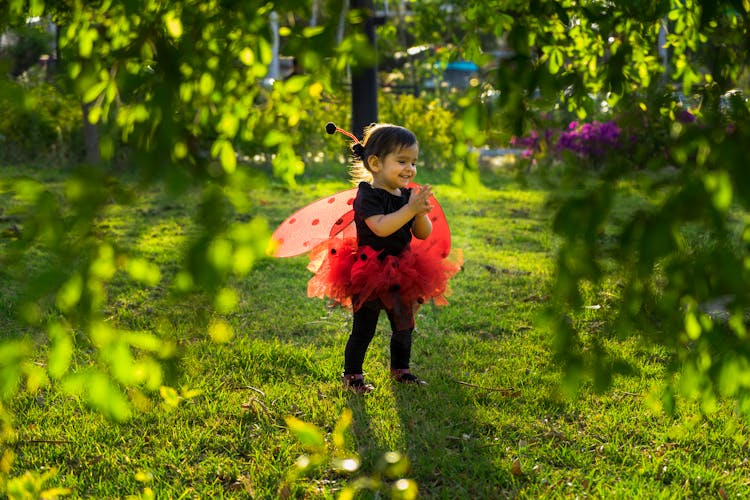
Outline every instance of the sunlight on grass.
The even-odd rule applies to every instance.
[[[175,252],[185,244],[187,238],[182,224],[175,221],[164,221],[151,227],[136,240],[136,249],[144,254],[158,256],[166,250],[172,249]]]
[[[537,317],[547,304],[556,244],[550,230],[550,209],[545,206],[548,193],[531,178],[526,186],[499,168],[469,200],[463,190],[446,182],[443,172],[420,172],[420,182],[431,182],[452,227],[453,247],[464,251],[465,266],[452,282],[448,307],[423,306],[418,312],[412,361],[414,371],[430,382],[426,388],[395,386],[389,379],[388,326],[384,315],[366,358],[365,371],[378,390],[362,398],[346,391],[340,381],[344,348],[351,325],[351,313],[306,297],[307,258],[259,258],[245,275],[233,278],[213,295],[174,294],[168,285],[179,267],[178,256],[196,229],[190,218],[195,204],[163,199],[157,193],[145,194],[136,206],[111,204],[95,229],[112,236],[139,266],[114,276],[106,305],[106,321],[115,329],[150,332],[180,353],[178,358],[166,360],[161,388],[138,387],[127,393],[136,411],[131,421],[115,425],[88,410],[76,397],[62,396],[54,385],[9,402],[16,417],[14,472],[58,467],[57,475],[46,477],[45,487],[61,486],[81,496],[118,497],[141,495],[147,486],[159,497],[276,497],[304,449],[286,425],[287,416],[315,425],[328,438],[345,408],[352,411],[352,424],[344,444],[346,451],[360,456],[363,475],[378,470],[385,452],[398,451],[412,464],[404,478],[414,480],[424,498],[720,496],[742,494],[749,485],[746,452],[750,431],[723,401],[709,422],[698,418],[701,408],[686,403],[673,418],[662,413],[664,353],[648,344],[619,340],[601,326],[610,313],[607,294],[617,295],[616,283],[608,283],[606,293],[585,290],[586,307],[578,319],[587,339],[597,339],[606,351],[615,352],[631,367],[631,374],[615,374],[612,389],[598,394],[586,380],[574,400],[563,398],[559,365],[552,353],[553,337]],[[269,183],[252,194],[258,204],[252,213],[235,213],[233,222],[244,224],[255,216],[265,217],[272,226],[314,199],[350,188],[340,164],[301,180],[296,191]],[[333,498],[353,477],[321,465],[287,486],[292,497]],[[13,319],[17,291],[5,285],[0,294],[1,335],[35,335],[34,329]],[[74,361],[80,369],[95,361],[82,348]],[[155,280],[147,265],[157,264],[162,274]],[[71,342],[86,343],[77,332],[71,332]],[[11,283],[0,268],[0,285]],[[0,251],[11,241],[0,238]]]

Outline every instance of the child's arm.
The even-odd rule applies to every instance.
[[[432,223],[426,212],[416,216],[414,223],[412,227],[412,234],[417,238],[423,240],[427,238],[431,234],[432,230]]]
[[[432,194],[430,185],[425,185],[417,192],[411,194],[408,204],[397,211],[389,214],[374,215],[364,220],[368,226],[377,236],[386,237],[392,234],[409,222],[409,220],[416,217],[412,231],[415,237],[422,239],[426,238],[430,233],[432,228],[431,223],[426,215],[432,207],[429,203],[429,198]]]

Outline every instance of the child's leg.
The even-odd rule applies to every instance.
[[[413,309],[408,305],[396,302],[395,308],[386,310],[391,325],[392,333],[390,342],[391,362],[391,369],[409,369],[412,344],[412,334],[414,327],[414,320]]]
[[[410,365],[410,359],[412,343],[412,329],[394,332],[393,332],[390,339],[391,369],[409,369]]]
[[[363,374],[363,364],[368,347],[374,336],[376,330],[380,309],[376,304],[367,303],[354,313],[352,331],[346,345],[344,356],[344,375]]]
[[[399,304],[392,310],[387,310],[388,317],[391,324],[392,332],[390,345],[391,351],[391,376],[396,382],[403,383],[421,385],[426,385],[426,382],[413,375],[410,370],[410,360],[412,344],[412,335],[414,328],[414,308],[409,305],[403,304]]]

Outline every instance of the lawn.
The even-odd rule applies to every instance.
[[[107,321],[126,329],[153,331],[174,343],[179,354],[169,365],[172,384],[184,397],[176,407],[165,404],[157,391],[129,390],[134,416],[125,423],[112,423],[55,386],[24,393],[6,403],[16,431],[1,444],[15,455],[9,477],[21,476],[25,471],[55,471],[46,485],[69,488],[73,497],[242,498],[333,498],[357,477],[378,475],[388,451],[399,452],[411,465],[401,476],[414,480],[422,498],[584,497],[603,498],[724,498],[744,496],[750,483],[748,428],[727,402],[707,420],[691,404],[683,403],[672,417],[661,412],[658,395],[665,356],[658,348],[606,338],[603,343],[635,367],[631,376],[615,376],[612,387],[598,394],[586,383],[575,397],[564,397],[560,367],[553,353],[554,338],[537,320],[548,301],[556,242],[550,230],[551,214],[545,203],[550,192],[532,175],[522,181],[503,168],[482,171],[483,186],[471,193],[450,184],[448,173],[421,170],[419,180],[431,182],[451,225],[454,248],[463,250],[465,266],[453,281],[448,307],[425,306],[419,311],[412,358],[414,371],[429,382],[428,387],[396,386],[388,380],[388,332],[384,315],[366,360],[365,371],[377,391],[362,397],[343,390],[340,380],[344,346],[351,324],[350,313],[306,296],[307,258],[261,259],[246,276],[231,283],[239,292],[239,307],[223,317],[236,332],[230,343],[216,344],[205,331],[210,301],[201,296],[172,300],[166,282],[175,274],[182,246],[195,230],[190,219],[196,203],[189,196],[177,201],[156,190],[144,193],[134,205],[111,203],[97,229],[161,267],[161,280],[150,288],[115,278],[105,306]],[[300,179],[294,190],[270,181],[256,188],[253,216],[262,215],[273,228],[295,209],[328,194],[348,188],[344,176],[317,166]],[[352,415],[343,450],[361,459],[358,470],[346,474],[328,462],[298,478],[295,462],[307,450],[290,428],[289,416],[318,427],[332,447],[336,422],[349,409]],[[13,194],[5,181],[22,175],[38,179],[55,191],[66,172],[18,166],[0,169],[1,253],[24,221],[13,213]],[[40,334],[13,319],[16,283],[0,269],[0,339]],[[610,312],[605,301],[586,310],[588,332],[593,335]],[[92,362],[82,340],[75,370],[83,370]]]

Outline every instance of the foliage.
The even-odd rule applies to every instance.
[[[576,121],[570,122],[566,128],[562,130],[544,129],[541,134],[535,129],[529,135],[521,138],[513,137],[510,142],[511,146],[523,148],[523,156],[533,161],[550,154],[552,161],[573,155],[570,161],[577,162],[595,167],[603,162],[608,157],[624,150],[621,130],[614,121],[600,122],[596,121],[581,124]]]
[[[27,472],[22,476],[8,481],[6,492],[8,498],[12,500],[20,500],[40,498],[56,498],[69,495],[71,491],[67,488],[62,488],[58,487],[48,488],[44,487],[45,483],[54,478],[57,472],[55,469],[42,474]]]
[[[600,308],[584,308],[579,323],[587,335],[601,337],[606,352],[620,355],[633,376],[614,376],[611,389],[597,395],[588,383],[575,402],[561,397],[560,365],[554,358],[554,338],[537,324],[537,314],[548,305],[558,239],[549,231],[553,214],[544,203],[550,193],[535,174],[519,180],[510,169],[481,170],[483,186],[469,199],[465,190],[451,184],[449,171],[421,169],[418,179],[432,184],[451,224],[454,246],[465,250],[465,266],[453,281],[449,307],[419,309],[412,361],[415,372],[429,382],[428,387],[400,386],[389,380],[389,324],[384,316],[369,350],[366,371],[377,390],[363,398],[343,389],[340,378],[343,351],[351,325],[351,314],[306,297],[307,258],[260,259],[247,274],[228,283],[237,290],[237,308],[222,318],[236,334],[229,343],[217,344],[206,335],[205,311],[212,305],[200,297],[175,302],[168,286],[144,287],[122,276],[111,283],[105,314],[108,322],[132,331],[153,331],[174,344],[180,357],[164,370],[179,370],[164,398],[151,396],[145,388],[133,387],[126,392],[133,406],[131,419],[117,424],[86,408],[83,397],[70,395],[56,382],[30,394],[24,390],[3,406],[14,415],[12,435],[4,435],[3,452],[14,456],[7,476],[21,478],[28,469],[42,475],[53,465],[58,471],[44,485],[71,489],[71,498],[278,498],[288,485],[289,498],[334,498],[361,476],[377,475],[389,450],[396,450],[411,465],[406,476],[418,485],[420,498],[556,498],[561,497],[626,498],[742,496],[747,489],[749,424],[724,401],[709,420],[701,420],[698,405],[682,400],[673,418],[660,411],[659,385],[668,368],[667,349],[605,335],[603,323],[612,313],[616,283],[601,292]],[[113,203],[97,224],[97,231],[118,236],[122,248],[139,248],[143,257],[159,264],[165,277],[175,273],[188,236],[200,231],[192,216],[197,206],[195,194],[181,200],[143,190],[141,204]],[[345,176],[330,176],[338,164],[311,165],[295,190],[274,182],[252,191],[264,203],[258,211],[274,225],[305,204],[348,187]],[[312,455],[286,423],[289,415],[317,427],[326,444],[327,460],[297,480],[289,481],[300,455]],[[58,171],[27,167],[5,167],[0,176],[34,178],[53,190],[63,177]],[[73,336],[77,367],[97,364],[98,350],[86,347],[83,334]],[[348,408],[353,414],[340,456],[335,453],[336,424]],[[635,190],[615,201],[615,211],[627,213],[641,205]],[[334,468],[333,457],[359,457],[359,469],[351,474]],[[2,332],[20,332],[29,327],[1,313]],[[2,274],[0,267],[0,307],[7,308],[8,287],[17,282]],[[30,357],[33,365],[43,365],[47,356],[43,346]],[[360,497],[375,497],[378,493],[362,491]]]
[[[133,415],[128,389],[136,387],[151,397],[173,399],[169,367],[175,356],[175,344],[161,332],[124,328],[105,319],[112,287],[122,280],[140,284],[145,290],[163,286],[194,301],[202,292],[220,315],[230,313],[236,306],[236,292],[224,285],[227,278],[244,275],[264,252],[268,229],[263,221],[251,216],[238,219],[237,214],[252,213],[258,204],[249,192],[261,179],[237,151],[252,155],[271,151],[274,173],[291,184],[302,168],[294,147],[299,136],[279,134],[272,125],[283,119],[293,126],[332,84],[326,73],[269,84],[263,81],[271,58],[268,22],[271,4],[253,2],[234,5],[212,2],[187,2],[176,4],[117,2],[74,4],[14,1],[3,3],[0,26],[20,26],[26,16],[49,14],[60,26],[61,88],[70,88],[76,100],[64,98],[45,83],[25,87],[3,82],[3,140],[13,145],[6,154],[45,150],[74,129],[82,102],[89,106],[88,119],[101,127],[101,156],[111,161],[122,146],[132,152],[128,173],[93,164],[62,173],[54,188],[26,178],[5,178],[1,187],[4,217],[13,222],[2,258],[3,273],[12,279],[4,312],[27,326],[2,342],[3,401],[22,390],[34,391],[53,382],[115,420],[124,421]],[[184,261],[161,266],[143,252],[99,231],[100,218],[116,204],[142,200],[148,189],[164,190],[165,196],[189,192],[195,201],[198,228],[186,237]],[[299,45],[298,56],[314,67],[333,54],[329,29],[306,30],[301,26],[291,29],[288,37]],[[206,314],[205,332],[217,341],[227,342],[234,334],[223,319]],[[37,365],[29,361],[36,343],[47,346],[48,363]],[[98,354],[89,366],[77,366],[77,349],[93,349]],[[275,5],[289,13],[305,11],[293,1]],[[341,51],[340,60],[346,61],[348,52]],[[354,39],[351,52],[359,47]]]
[[[81,133],[82,120],[80,104],[60,91],[59,87],[45,81],[43,73],[34,70],[27,72],[18,82],[12,81],[1,83],[2,87],[0,94],[0,160],[9,163],[22,160],[31,161],[42,161],[54,158],[54,163],[79,161],[83,147]]]
[[[562,239],[553,294],[555,298],[550,328],[558,337],[560,356],[569,362],[571,379],[587,373],[593,375],[599,387],[605,387],[620,364],[602,351],[602,339],[582,331],[579,310],[588,303],[599,304],[601,289],[616,282],[620,290],[613,299],[615,312],[606,330],[623,337],[633,336],[667,347],[672,355],[664,398],[668,409],[674,401],[675,391],[702,399],[706,412],[715,407],[716,397],[732,396],[746,409],[749,394],[743,383],[726,383],[747,364],[748,356],[742,347],[750,301],[740,285],[747,277],[746,219],[741,215],[747,208],[747,178],[741,145],[747,141],[747,103],[739,103],[733,117],[722,111],[722,94],[745,81],[750,7],[747,2],[674,1],[652,2],[475,2],[462,13],[479,33],[491,32],[504,37],[513,56],[498,67],[494,83],[500,94],[497,104],[505,121],[519,136],[528,131],[537,101],[555,105],[591,124],[605,107],[615,120],[622,116],[624,136],[635,138],[631,155],[609,154],[594,176],[575,156],[568,157],[551,207],[555,212],[554,229]],[[625,213],[615,212],[614,201],[634,184],[645,192],[642,208]],[[711,53],[701,45],[727,35],[731,49],[717,47],[717,58],[693,58],[694,52]],[[670,60],[667,67],[657,51],[662,27]],[[678,94],[690,97],[698,93],[698,105],[680,108]],[[680,90],[672,94],[665,85],[673,80]],[[469,32],[468,52],[479,40]],[[699,119],[687,124],[685,110]]]
[[[182,394],[171,386],[176,347],[166,331],[110,323],[105,309],[113,286],[121,280],[141,284],[143,294],[164,288],[201,306],[201,326],[214,341],[229,342],[236,331],[226,317],[238,309],[238,292],[226,282],[246,276],[263,254],[267,223],[255,217],[264,201],[250,194],[266,181],[246,159],[264,155],[276,177],[292,187],[303,170],[301,135],[293,131],[308,110],[337,94],[347,69],[370,63],[373,55],[359,29],[367,18],[355,10],[348,14],[349,33],[340,44],[336,38],[341,2],[326,2],[322,25],[306,26],[310,2],[225,2],[215,1],[67,3],[14,0],[2,3],[0,26],[19,26],[26,16],[49,14],[64,27],[60,42],[66,85],[90,110],[87,119],[101,127],[101,154],[107,161],[117,157],[121,145],[133,152],[131,176],[96,166],[83,167],[49,185],[22,177],[2,182],[3,216],[11,219],[1,270],[11,283],[3,309],[25,325],[0,345],[3,401],[54,384],[118,421],[133,417],[133,393],[179,403]],[[664,406],[673,408],[676,389],[700,399],[704,412],[717,408],[717,397],[735,397],[746,410],[750,386],[741,377],[750,359],[744,344],[749,297],[746,289],[748,181],[743,157],[749,134],[747,105],[740,103],[725,114],[720,96],[747,79],[748,1],[577,2],[568,0],[479,0],[443,15],[432,2],[421,2],[409,28],[415,40],[456,42],[453,55],[486,65],[494,58],[483,48],[487,38],[504,39],[511,54],[492,73],[493,106],[486,106],[479,86],[456,99],[458,121],[451,126],[458,180],[477,179],[475,157],[468,152],[486,141],[493,127],[524,134],[540,106],[554,106],[580,121],[597,119],[603,104],[615,114],[636,110],[630,118],[660,132],[636,149],[637,170],[625,168],[629,161],[605,161],[595,177],[572,161],[560,172],[552,226],[561,238],[549,321],[561,356],[569,363],[571,382],[581,373],[594,373],[597,388],[604,388],[623,364],[603,347],[607,339],[584,331],[580,308],[607,290],[616,313],[605,323],[608,334],[643,338],[669,349]],[[98,225],[104,214],[154,191],[163,196],[189,195],[197,224],[183,239],[182,261],[156,264],[158,257],[102,233]],[[273,8],[291,20],[283,33],[289,54],[297,56],[308,74],[275,83],[265,79],[272,54],[268,18]],[[664,84],[673,81],[684,95],[701,94],[696,122],[681,123],[675,103],[661,105]],[[619,213],[615,202],[635,186],[645,194],[638,208]],[[666,69],[657,51],[663,26],[670,62]],[[47,346],[45,364],[30,361],[38,345]],[[79,348],[95,353],[84,365],[76,358]],[[278,122],[289,123],[289,134],[275,129]],[[705,57],[714,48],[719,57]]]
[[[451,110],[445,108],[442,102],[437,99],[420,98],[409,95],[402,95],[383,98],[380,112],[382,121],[400,124],[407,124],[417,137],[420,144],[420,166],[430,169],[450,167],[465,156],[465,146],[463,124]]]
[[[27,24],[16,28],[11,32],[15,40],[8,53],[12,61],[11,74],[17,76],[23,73],[28,69],[39,62],[41,55],[49,55],[52,38],[50,34],[43,29],[43,27],[37,24]]]
[[[294,468],[290,471],[288,482],[281,487],[280,497],[289,497],[290,484],[318,468],[325,466],[341,473],[350,474],[358,471],[360,467],[360,458],[346,453],[346,437],[352,423],[353,414],[351,410],[346,408],[335,425],[332,435],[332,450],[329,452],[324,435],[318,427],[294,417],[286,417],[286,424],[307,451],[296,460]],[[388,494],[390,498],[407,500],[417,498],[418,487],[414,481],[402,477],[409,471],[409,460],[398,452],[387,452],[378,463],[375,473],[361,476],[351,481],[338,495],[339,500],[353,499],[363,491],[371,491]]]

